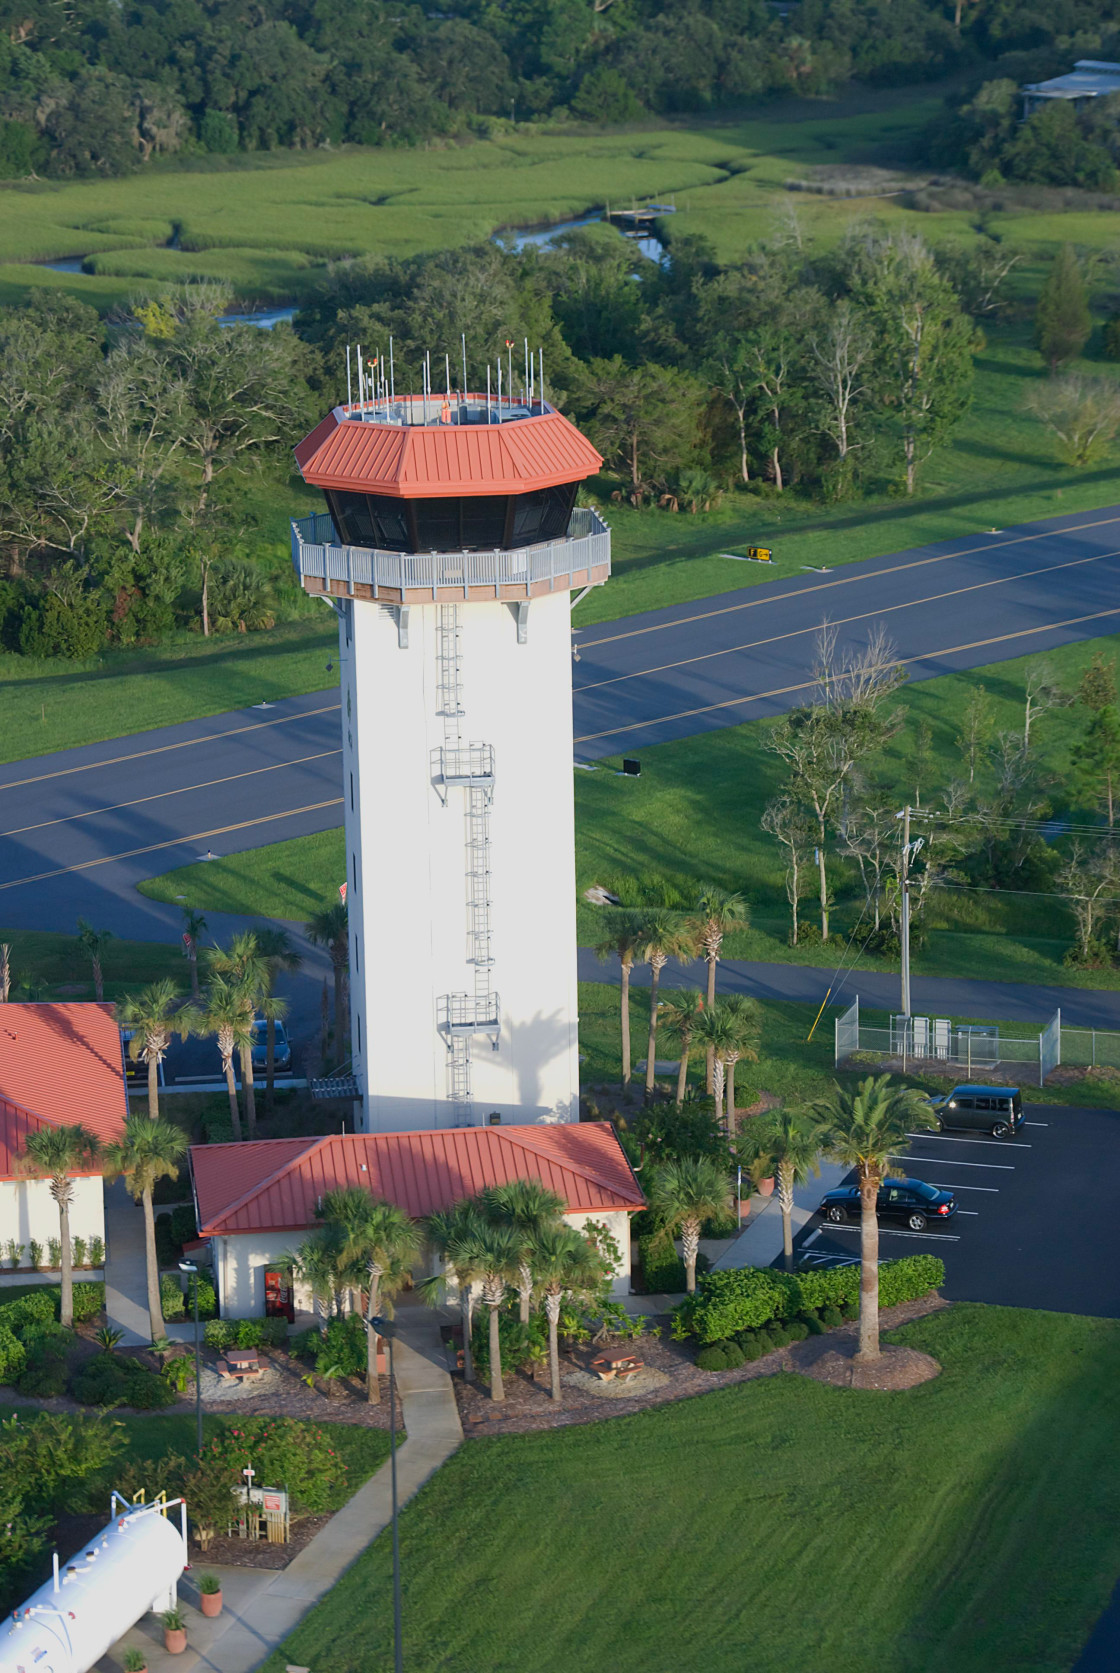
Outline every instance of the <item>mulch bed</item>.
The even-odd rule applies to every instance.
[[[862,1365],[858,1359],[858,1338],[838,1331],[834,1337],[817,1337],[791,1347],[790,1354],[792,1369],[814,1380],[839,1387],[883,1391],[899,1391],[914,1387],[939,1375],[942,1367],[931,1355],[899,1345],[882,1345],[880,1359]]]
[[[607,1399],[567,1379],[566,1373],[585,1371],[600,1348],[589,1346],[561,1356],[563,1403],[557,1408],[550,1398],[546,1368],[541,1382],[520,1371],[504,1372],[505,1401],[493,1404],[485,1388],[464,1382],[461,1372],[452,1373],[452,1382],[466,1439],[493,1434],[528,1433],[622,1416],[754,1379],[804,1369],[794,1358],[801,1350],[820,1344],[820,1353],[843,1355],[846,1343],[855,1340],[855,1326],[844,1326],[801,1344],[793,1344],[729,1371],[705,1372],[695,1364],[690,1344],[672,1342],[668,1334],[669,1317],[664,1315],[655,1321],[661,1328],[659,1336],[646,1336],[633,1345],[633,1351],[650,1367],[665,1374],[669,1381],[645,1394],[635,1393]],[[881,1325],[884,1333],[950,1305],[937,1294],[881,1312]],[[910,1355],[913,1349],[890,1350]]]

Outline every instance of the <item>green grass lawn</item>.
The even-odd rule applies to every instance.
[[[92,1001],[95,997],[89,958],[74,937],[52,932],[0,929],[0,941],[11,946],[12,1000],[27,997],[20,989],[24,980],[33,984],[36,996],[46,1000]],[[113,1002],[141,986],[169,976],[186,990],[189,985],[188,967],[180,947],[167,943],[113,939],[107,944],[102,958],[106,999]]]
[[[204,910],[254,914],[272,918],[304,921],[322,908],[338,903],[338,885],[346,876],[344,833],[339,829],[269,845],[212,861],[178,868],[139,885],[141,893],[151,898]]]
[[[417,1673],[592,1673],[662,1673],[702,1667],[714,1673],[895,1669],[900,1673],[1068,1673],[1120,1571],[1120,1478],[1113,1441],[1120,1412],[1120,1327],[1111,1321],[962,1304],[899,1332],[898,1339],[938,1357],[943,1375],[913,1391],[892,1395],[837,1390],[790,1375],[757,1380],[636,1416],[533,1435],[470,1441],[403,1511],[401,1532],[406,1664]],[[292,1663],[329,1666],[337,1673],[379,1673],[392,1667],[390,1541],[382,1535],[263,1667],[273,1673]]]

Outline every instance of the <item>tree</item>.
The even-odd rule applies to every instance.
[[[861,1206],[861,1275],[858,1360],[865,1362],[879,1358],[878,1192],[892,1159],[906,1151],[911,1130],[935,1130],[936,1119],[925,1094],[913,1088],[893,1086],[889,1075],[864,1079],[853,1090],[836,1087],[832,1095],[813,1107],[825,1127],[823,1147],[835,1162],[857,1171]]]
[[[701,393],[693,379],[672,368],[649,362],[631,368],[617,354],[611,360],[593,359],[581,373],[577,401],[586,418],[591,439],[628,481],[631,503],[640,504],[652,478],[663,468],[677,468],[695,450]]]
[[[631,1074],[630,981],[635,958],[640,958],[643,944],[640,918],[632,912],[615,910],[609,915],[607,931],[596,947],[596,955],[604,961],[613,956],[618,958],[620,967],[620,1005],[621,1027],[622,1084],[624,1090],[629,1086]]]
[[[133,1061],[143,1060],[147,1068],[149,1118],[158,1119],[159,1067],[175,1034],[185,1039],[196,1029],[197,1017],[193,1010],[184,1006],[175,983],[168,977],[146,987],[137,994],[128,995],[116,1006],[118,1025],[132,1033],[127,1049]]]
[[[60,1224],[61,1272],[60,1322],[67,1330],[73,1326],[73,1288],[70,1213],[74,1198],[73,1174],[94,1172],[100,1153],[100,1140],[80,1124],[64,1126],[44,1126],[27,1132],[20,1161],[23,1171],[40,1178],[49,1178],[51,1195],[57,1206]]]
[[[512,1227],[482,1220],[476,1229],[471,1244],[473,1263],[481,1285],[482,1300],[489,1310],[490,1397],[495,1403],[504,1400],[504,1388],[502,1378],[499,1314],[509,1284],[520,1272],[521,1240]]]
[[[1052,668],[1046,662],[1034,662],[1028,671],[1025,683],[1024,698],[1023,755],[1029,751],[1033,724],[1052,708],[1066,706],[1068,700],[1055,679]]]
[[[241,994],[245,1016],[245,1030],[237,1039],[237,1049],[245,1098],[248,1135],[251,1140],[256,1132],[255,1086],[252,1053],[254,1042],[253,1028],[262,995],[267,994],[271,986],[271,972],[268,961],[262,954],[256,931],[242,931],[233,937],[228,949],[212,948],[209,954],[209,969],[221,977]]]
[[[251,1049],[251,1026],[252,1008],[242,988],[217,974],[209,983],[197,1028],[199,1033],[216,1035],[227,1087],[234,1140],[240,1141],[242,1136],[239,1106],[233,1060],[235,1050],[242,1055]]]
[[[310,942],[327,950],[332,966],[334,987],[333,996],[333,1017],[336,1049],[341,1051],[347,1032],[345,1017],[347,1001],[346,993],[349,958],[348,916],[346,906],[341,903],[320,910],[305,924],[306,932]]]
[[[383,1297],[405,1282],[421,1243],[416,1225],[401,1208],[384,1200],[374,1198],[359,1186],[327,1193],[323,1200],[323,1218],[326,1224],[337,1228],[342,1239],[341,1258],[343,1265],[363,1275],[367,1296],[367,1400],[376,1404],[380,1397],[377,1367],[377,1334],[372,1322],[380,1314]]]
[[[1115,658],[1106,658],[1098,651],[1083,675],[1078,688],[1078,701],[1093,714],[1111,706],[1115,706],[1117,698],[1116,663]]]
[[[557,1224],[541,1228],[533,1239],[532,1264],[543,1298],[548,1325],[551,1396],[557,1405],[562,1398],[558,1345],[558,1328],[561,1305],[565,1297],[591,1298],[603,1285],[607,1275],[607,1262],[574,1227]]]
[[[6,943],[0,943],[0,1003],[7,1003],[9,996],[12,976],[11,955],[11,945]]]
[[[188,1138],[181,1128],[163,1119],[154,1120],[137,1114],[126,1118],[124,1138],[107,1146],[105,1153],[107,1174],[111,1177],[123,1175],[134,1198],[142,1203],[144,1218],[147,1285],[151,1335],[154,1343],[165,1336],[160,1294],[159,1267],[156,1249],[152,1194],[155,1184],[162,1178],[178,1178],[180,1163],[187,1152]]]
[[[1112,441],[1120,424],[1120,392],[1112,380],[1066,373],[1042,383],[1030,391],[1027,400],[1028,408],[1052,433],[1056,440],[1059,457],[1075,468],[1083,468],[1094,462]]]
[[[777,1193],[783,1228],[783,1254],[787,1269],[792,1270],[793,1262],[792,1214],[794,1206],[794,1187],[820,1172],[819,1159],[823,1136],[820,1122],[810,1112],[781,1109],[755,1119],[746,1126],[739,1153],[752,1164],[762,1164],[762,1177],[773,1176],[777,1183]]]
[[[710,1055],[713,1066],[713,1087],[712,1094],[715,1114],[730,1137],[730,1129],[727,1122],[725,1094],[729,1053],[734,1049],[737,1037],[737,1026],[725,1003],[718,1002],[711,1006],[706,1006],[693,1025],[693,1039],[704,1047],[706,1058]]]
[[[97,430],[106,453],[111,460],[116,491],[115,509],[123,524],[123,534],[134,554],[139,552],[145,527],[175,509],[176,495],[171,467],[182,440],[183,387],[151,340],[131,335],[118,339],[106,359],[97,389]]]
[[[983,684],[977,684],[971,691],[960,730],[956,739],[957,746],[967,762],[969,783],[974,783],[976,768],[991,737],[994,725],[991,700]]]
[[[785,887],[792,918],[790,944],[797,946],[799,933],[799,905],[802,873],[807,867],[815,833],[813,817],[802,801],[789,790],[774,798],[767,805],[760,820],[761,828],[773,836],[786,853]]]
[[[702,1223],[707,1219],[726,1217],[730,1211],[731,1195],[727,1175],[719,1165],[707,1157],[689,1157],[663,1163],[655,1169],[647,1191],[651,1211],[659,1224],[659,1232],[670,1238],[680,1234],[688,1294],[696,1289],[696,1264]]]
[[[342,1241],[335,1227],[321,1227],[309,1235],[296,1249],[280,1259],[277,1264],[288,1271],[293,1279],[301,1281],[310,1288],[315,1309],[318,1314],[320,1335],[325,1339],[331,1313],[341,1317],[342,1290],[345,1286],[345,1275],[341,1266]]]
[[[1035,313],[1035,343],[1053,373],[1060,364],[1079,357],[1091,332],[1092,322],[1086,285],[1081,265],[1072,247],[1066,243],[1055,257],[1040,291]]]
[[[521,1323],[527,1325],[530,1317],[533,1286],[532,1256],[535,1240],[540,1234],[563,1223],[565,1200],[535,1181],[522,1179],[486,1189],[480,1195],[479,1204],[486,1219],[496,1225],[509,1227],[517,1241],[518,1258],[516,1284],[519,1296],[519,1314]]]
[[[671,957],[691,957],[696,949],[692,932],[676,913],[658,912],[651,915],[643,926],[642,960],[649,963],[651,973],[649,1028],[645,1084],[646,1094],[652,1093],[655,1076],[656,1042],[658,1018],[658,996],[661,973]]]
[[[716,998],[716,968],[725,935],[733,930],[746,928],[749,923],[748,909],[741,894],[728,892],[715,885],[703,885],[694,916],[690,919],[688,929],[707,965],[707,980],[706,1001],[709,1008],[714,1006]],[[712,1093],[713,1058],[709,1049],[707,1060],[706,1089]]]
[[[276,927],[265,927],[256,931],[258,951],[266,963],[267,981],[258,1007],[266,1022],[266,1106],[271,1115],[274,1106],[276,1025],[287,1015],[288,1004],[273,993],[276,980],[281,971],[295,973],[302,965],[302,957],[294,945],[287,930]]]
[[[872,357],[873,344],[865,323],[850,301],[842,299],[829,308],[824,325],[809,341],[811,374],[820,392],[824,408],[821,427],[835,445],[838,460],[845,463],[852,447],[852,425],[862,399],[869,393],[867,366]]]
[[[1081,964],[1090,965],[1098,953],[1095,932],[1099,919],[1106,907],[1112,904],[1120,883],[1120,856],[1109,846],[1099,848],[1087,855],[1082,845],[1075,841],[1058,877],[1075,920],[1077,931],[1077,958]]]
[[[438,1211],[430,1216],[426,1223],[428,1237],[440,1254],[444,1271],[421,1285],[426,1300],[434,1302],[445,1289],[448,1276],[452,1278],[458,1290],[463,1338],[464,1377],[467,1382],[473,1380],[472,1334],[474,1285],[481,1279],[483,1269],[479,1255],[478,1240],[482,1219],[476,1200],[464,1200],[445,1211]]]
[[[760,1019],[757,1003],[746,996],[733,994],[726,997],[723,1003],[730,1025],[730,1031],[726,1054],[727,1132],[733,1137],[736,1131],[735,1085],[735,1068],[738,1060],[757,1061],[760,1036]]]
[[[197,1003],[199,998],[198,957],[199,937],[207,928],[207,920],[201,912],[183,906],[182,911],[185,926],[183,934],[184,949],[189,962],[192,999]]]
[[[680,1052],[676,1097],[678,1109],[685,1098],[689,1057],[694,1033],[698,1019],[704,1014],[704,999],[698,992],[691,990],[674,990],[661,1004],[662,1015],[661,1024],[679,1044]]]
[[[96,930],[86,919],[78,917],[78,944],[85,951],[91,962],[96,1002],[104,1002],[103,959],[108,944],[114,937],[109,930]]]

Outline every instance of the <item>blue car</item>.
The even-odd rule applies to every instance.
[[[267,1070],[267,1024],[264,1018],[255,1017],[252,1026],[252,1043],[251,1054],[254,1073]],[[292,1051],[283,1022],[277,1020],[274,1024],[274,1067],[276,1073],[288,1073],[292,1066]]]
[[[929,1220],[948,1221],[958,1210],[953,1192],[910,1178],[888,1178],[882,1183],[878,1194],[877,1213],[879,1217],[899,1220],[914,1232],[924,1231]],[[826,1193],[819,1210],[825,1220],[836,1225],[859,1219],[861,1210],[859,1189],[857,1185],[839,1187]]]

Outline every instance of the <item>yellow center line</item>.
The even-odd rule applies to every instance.
[[[1004,577],[999,577],[863,612],[844,618],[829,618],[829,625],[839,627],[942,601],[976,591],[1012,584],[1027,578],[1120,556],[1120,549],[1056,563]],[[821,624],[815,623],[766,638],[703,653],[665,664],[637,670],[575,688],[578,695],[618,683],[688,666],[699,662],[779,643],[805,634],[819,632]]]
[[[1042,539],[1054,539],[1120,522],[1120,517],[1108,517],[1063,528],[1012,537],[959,551],[913,560],[870,572],[865,569],[822,582],[810,583],[763,598],[753,598],[734,604],[599,638],[585,638],[580,641],[583,649],[686,625],[742,610],[759,608],[809,594],[901,573],[914,569],[964,558]]]
[[[105,806],[23,827],[0,831],[0,838],[24,834],[96,816],[139,806],[152,801],[232,783],[246,778],[276,771],[341,754],[341,748],[305,756],[190,786],[186,786],[130,801]]]
[[[821,681],[814,679],[764,692],[745,695],[641,721],[634,721],[593,734],[576,737],[573,741],[579,744],[710,713],[736,706],[742,706],[818,687]],[[921,662],[1024,638],[1041,633],[1120,615],[1120,606],[1060,621],[1049,622],[1015,632],[935,650],[920,652],[910,659],[900,658],[883,664],[884,669],[906,665],[907,661]]]
[[[317,716],[337,711],[341,704],[334,704],[269,721],[249,724],[227,731],[120,755],[103,760],[65,768],[22,779],[0,784],[0,792],[43,782],[51,779],[142,759],[158,754],[179,750],[210,742],[217,742],[255,731],[297,722]]]
[[[169,848],[267,824],[283,819],[343,804],[343,797],[332,799],[298,808],[208,830],[172,838],[156,843],[41,873],[1,883],[0,891],[50,879]]]

